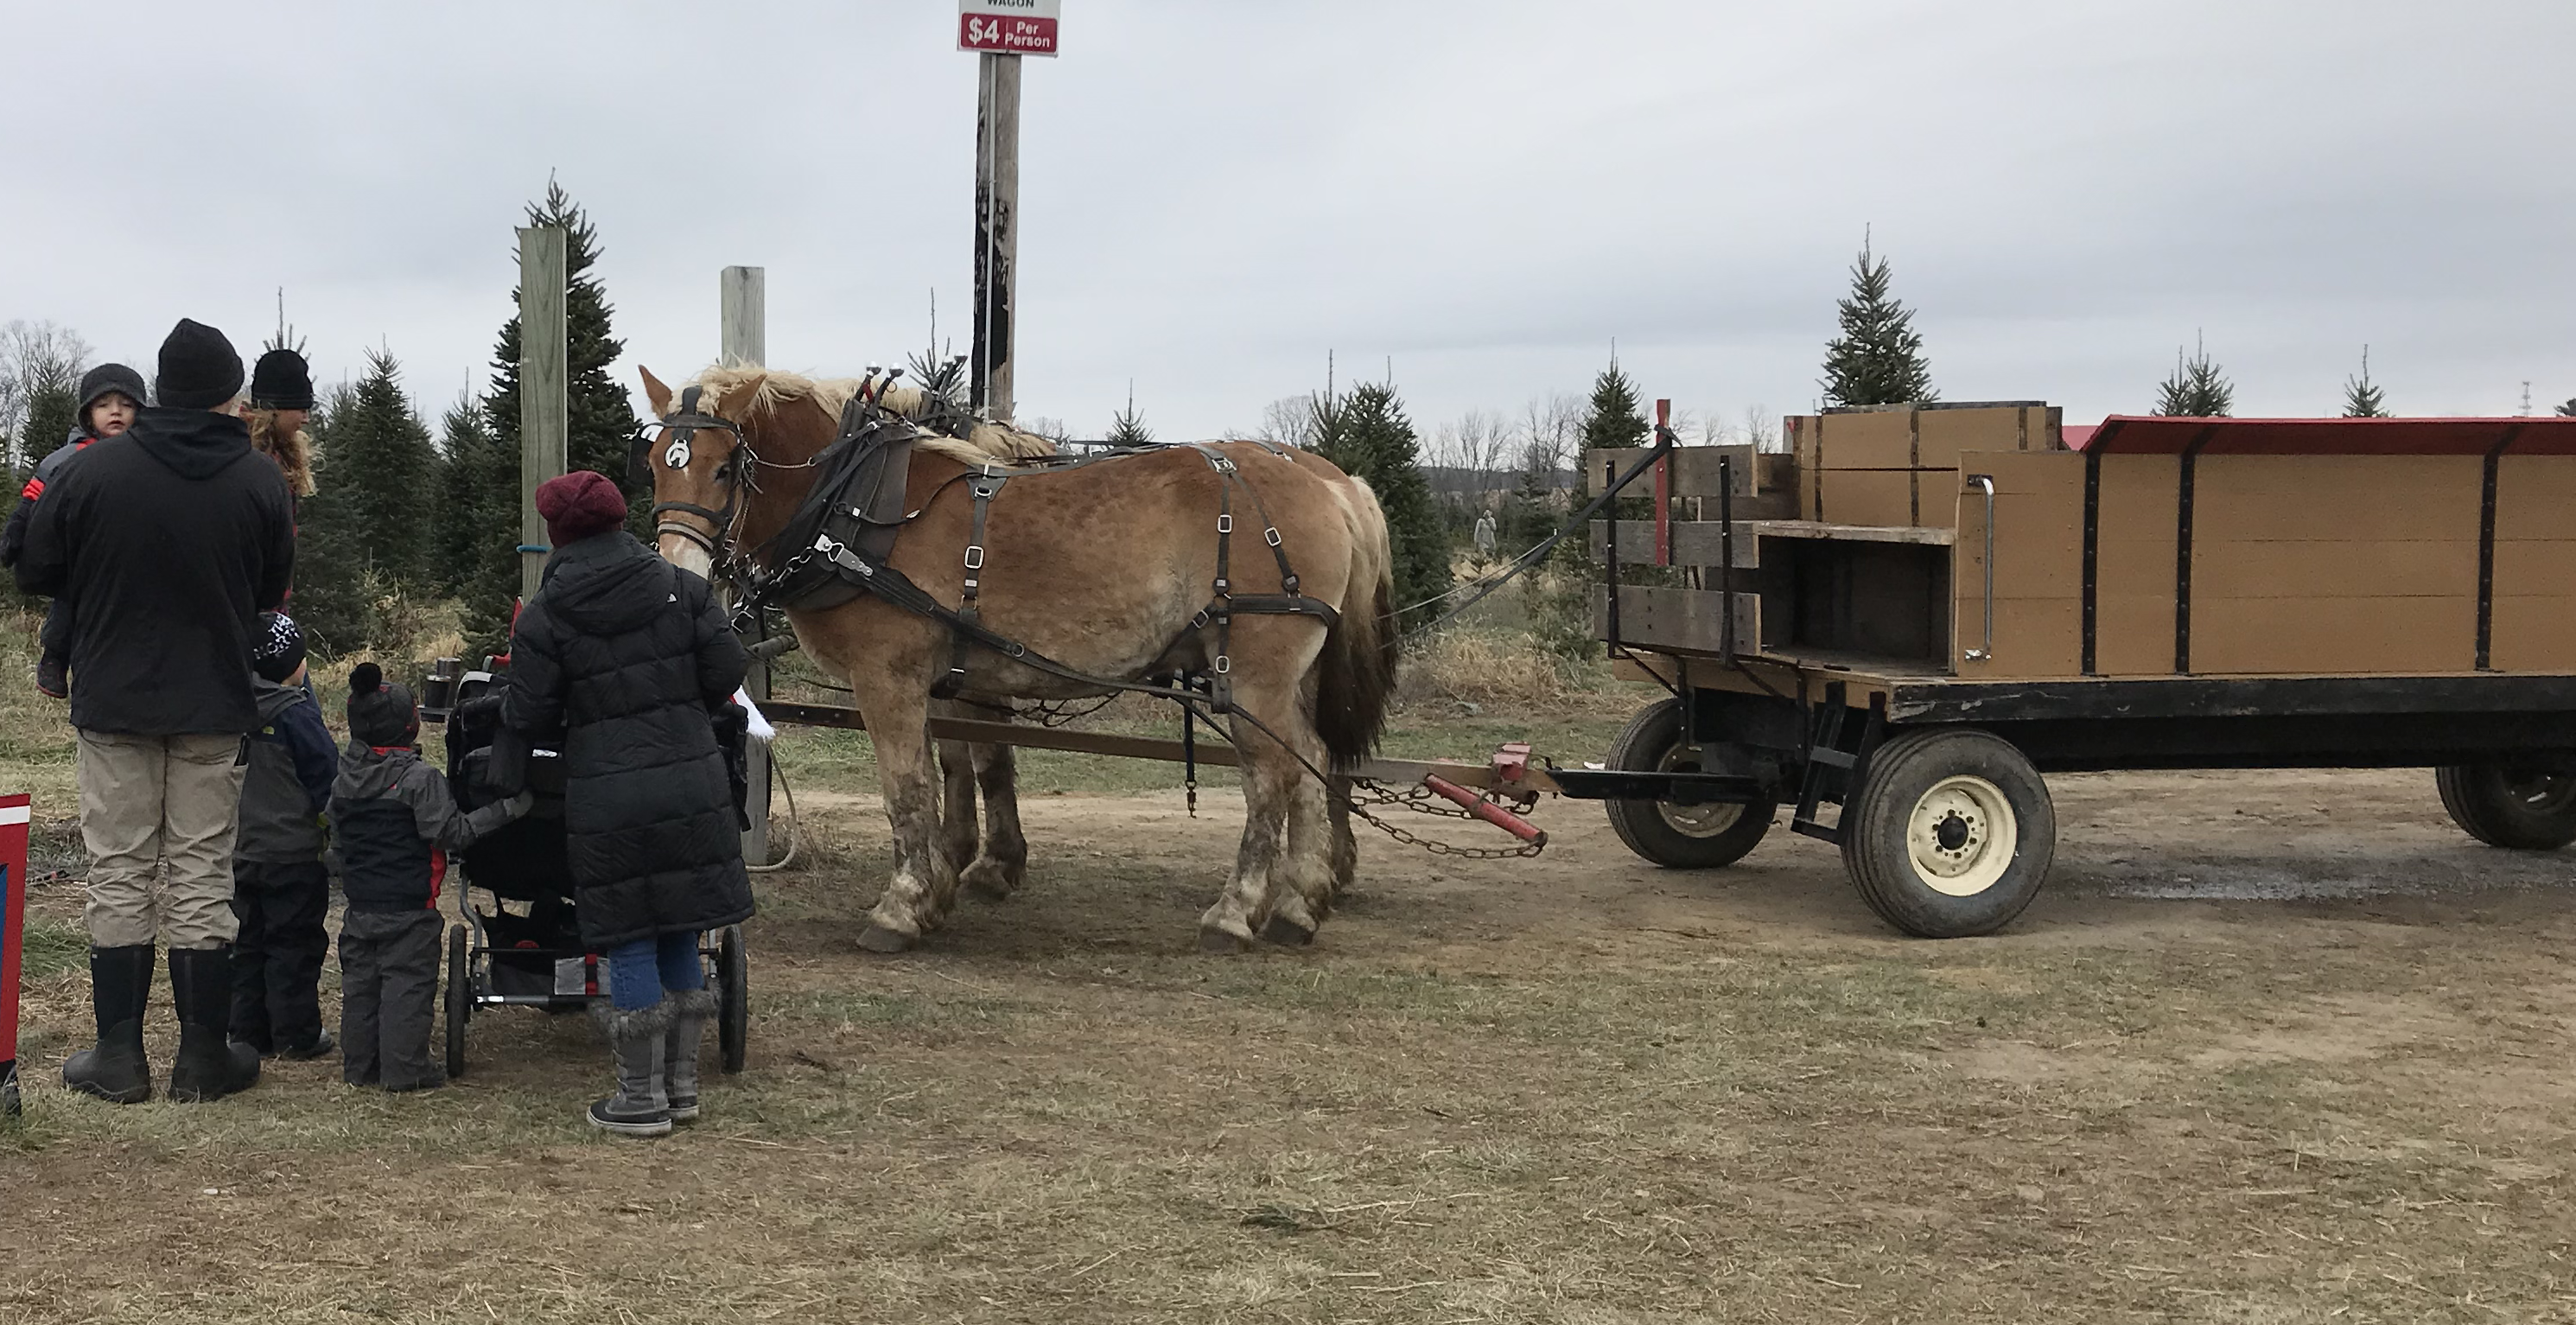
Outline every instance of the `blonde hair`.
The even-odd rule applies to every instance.
[[[274,461],[285,475],[291,491],[299,498],[312,496],[317,490],[313,469],[313,443],[309,434],[300,428],[290,436],[282,439],[277,436],[275,427],[276,411],[250,408],[241,414],[248,424],[253,448]]]

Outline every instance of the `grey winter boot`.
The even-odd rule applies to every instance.
[[[611,1044],[618,1087],[615,1093],[591,1105],[587,1114],[594,1125],[613,1134],[647,1137],[665,1135],[672,1131],[672,1118],[664,1092],[664,1056],[672,1019],[672,1001],[667,997],[650,1008],[627,1010],[596,1003],[592,1010]]]
[[[138,1103],[151,1098],[152,1077],[143,1042],[143,1018],[154,976],[155,948],[147,944],[89,950],[97,1035],[95,1047],[73,1054],[63,1066],[64,1082],[69,1089],[120,1104]]]
[[[698,1065],[705,1022],[720,1009],[720,996],[712,989],[671,993],[665,998],[673,1013],[665,1049],[665,1098],[671,1120],[675,1123],[693,1122],[699,1115]]]

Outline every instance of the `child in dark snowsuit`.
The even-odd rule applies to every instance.
[[[134,369],[113,362],[90,370],[82,379],[75,426],[63,444],[40,460],[4,526],[0,526],[0,567],[14,567],[24,549],[27,528],[38,499],[68,461],[96,441],[122,434],[135,419],[147,399],[143,379]],[[52,599],[41,629],[37,679],[39,691],[58,700],[68,695],[68,661],[71,649],[73,610],[66,597]]]
[[[527,812],[534,799],[526,792],[468,813],[459,810],[445,776],[421,760],[416,747],[420,716],[408,687],[385,683],[377,665],[364,662],[351,673],[347,718],[351,739],[343,751],[329,806],[347,901],[340,940],[344,1081],[401,1092],[444,1085],[444,1074],[429,1058],[443,922],[436,904],[448,852],[459,851]]]
[[[235,844],[233,909],[240,923],[231,958],[233,985],[229,1039],[295,1061],[323,1057],[336,1047],[319,1016],[318,979],[330,945],[325,926],[330,892],[322,822],[336,772],[336,746],[316,702],[305,688],[305,645],[298,626],[282,613],[265,613],[253,645],[254,692],[260,726],[250,737]]]

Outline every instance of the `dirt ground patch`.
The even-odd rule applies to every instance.
[[[1729,871],[1665,872],[1629,856],[1589,805],[1543,806],[1555,843],[1539,861],[1455,862],[1364,841],[1364,886],[1309,950],[1200,957],[1193,927],[1231,857],[1238,801],[1212,790],[1192,821],[1176,796],[1032,795],[1033,880],[1005,905],[967,904],[921,953],[870,959],[852,944],[885,868],[882,823],[865,795],[803,792],[814,835],[806,866],[762,884],[750,1071],[715,1083],[699,1127],[656,1145],[601,1140],[578,1121],[605,1063],[586,1021],[498,1011],[475,1022],[473,1074],[445,1092],[398,1099],[340,1089],[332,1065],[289,1065],[236,1102],[114,1110],[43,1088],[86,1027],[69,884],[39,895],[54,955],[31,971],[30,1117],[0,1141],[0,1319],[1157,1321],[2164,1320],[2244,1322],[2576,1319],[2568,1055],[2576,859],[2482,849],[2443,820],[2428,773],[2088,775],[2054,780],[2063,838],[2052,888],[2004,935],[1934,944],[1898,938],[1859,905],[1830,847],[1781,832]]]

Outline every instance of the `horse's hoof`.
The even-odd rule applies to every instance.
[[[863,950],[883,954],[894,954],[906,951],[916,942],[916,938],[880,925],[870,924],[859,937],[858,944]]]
[[[1251,945],[1249,939],[1221,928],[1212,926],[1203,926],[1200,932],[1200,947],[1203,952],[1218,954],[1235,954],[1248,950]]]
[[[998,863],[979,860],[962,873],[960,882],[967,892],[982,901],[997,903],[1008,900],[1016,890],[1018,880],[1004,867]]]
[[[1312,944],[1316,932],[1283,916],[1273,916],[1264,927],[1261,934],[1263,940],[1272,944],[1285,947],[1302,947]]]

